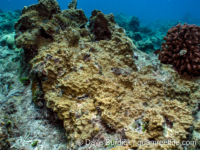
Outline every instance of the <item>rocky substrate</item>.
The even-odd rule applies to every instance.
[[[32,92],[31,89],[31,85],[24,85],[24,83],[20,82],[21,76],[20,78],[21,67],[21,49],[10,49],[6,46],[0,48],[0,115],[0,149],[3,150],[25,150],[25,149],[29,150],[37,148],[41,150],[43,149],[47,150],[54,149],[65,150],[66,140],[64,133],[64,129],[60,120],[55,113],[54,113],[43,105],[39,109],[33,102]],[[38,143],[35,147],[31,146],[36,140]]]

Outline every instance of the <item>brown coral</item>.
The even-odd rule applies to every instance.
[[[110,25],[111,27],[110,23],[114,23],[114,19],[111,19],[115,17],[113,15],[105,16],[102,12],[98,10],[94,10],[92,13],[92,16],[90,18],[90,24],[91,32],[95,35],[95,39],[96,41],[103,40],[110,40],[111,38],[111,32]]]
[[[200,27],[195,25],[187,25],[186,23],[182,26],[180,23],[176,26],[175,26],[168,30],[167,35],[162,39],[166,41],[167,42],[163,42],[161,47],[162,49],[160,53],[159,58],[161,61],[161,63],[168,64],[172,64],[175,70],[176,70],[182,75],[186,75],[199,76],[200,74],[200,46],[199,48],[200,40]]]

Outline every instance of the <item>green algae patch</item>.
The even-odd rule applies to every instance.
[[[28,78],[20,78],[20,82],[24,84],[25,85],[31,84],[30,83],[30,79]]]
[[[38,140],[34,141],[31,145],[33,147],[37,146]]]

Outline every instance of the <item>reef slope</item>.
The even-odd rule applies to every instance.
[[[38,4],[33,5],[23,9],[21,17],[15,25],[16,33],[16,45],[24,48],[24,57],[26,62],[31,64],[30,73],[33,77],[32,86],[33,97],[36,104],[44,103],[56,113],[63,122],[67,137],[71,141],[68,145],[68,148],[76,149],[81,146],[85,147],[85,139],[94,139],[104,141],[108,138],[112,141],[122,139],[132,141],[123,149],[134,148],[144,149],[153,148],[146,145],[138,145],[139,141],[163,140],[164,141],[169,139],[179,141],[187,140],[190,134],[189,130],[193,124],[194,119],[192,115],[192,110],[198,112],[198,105],[197,101],[200,99],[199,90],[199,84],[194,81],[189,81],[182,79],[170,66],[151,63],[152,58],[139,51],[121,28],[115,23],[113,14],[105,15],[100,11],[94,10],[90,19],[89,26],[83,11],[79,10],[74,7],[68,10],[61,11],[56,1],[40,0]],[[180,146],[174,145],[164,145],[165,149],[181,148]],[[154,145],[154,149],[163,149],[158,145]],[[37,95],[38,90],[43,94]],[[77,145],[81,139],[82,143]],[[193,115],[196,115],[194,111]]]

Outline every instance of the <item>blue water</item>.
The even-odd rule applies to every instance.
[[[83,9],[86,15],[90,17],[92,10],[97,9],[101,10],[103,13],[107,14],[112,13],[116,14],[122,12],[126,15],[129,16],[134,16],[139,17],[140,21],[145,23],[149,23],[158,19],[167,20],[178,20],[182,19],[185,14],[189,14],[189,18],[195,18],[200,19],[200,0],[78,0],[78,7],[79,9]],[[22,9],[24,5],[25,6],[26,6],[37,3],[39,1],[35,0],[1,0],[1,3],[0,8],[4,11],[12,11],[18,9]],[[58,2],[62,10],[67,9],[68,3],[72,0],[58,0]]]

